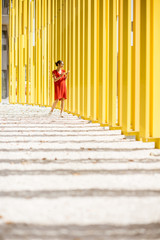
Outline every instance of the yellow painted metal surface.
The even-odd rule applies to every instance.
[[[116,106],[117,96],[117,23],[116,19],[117,21],[116,15],[117,17],[117,0],[110,0],[109,5],[109,11],[110,15],[109,22],[109,35],[110,39],[109,40],[110,43],[109,48],[109,125],[112,127],[116,127],[116,114],[117,104]]]
[[[64,67],[66,71],[70,70],[69,78],[66,80],[67,90],[67,99],[64,110],[95,122],[99,122],[102,126],[108,125],[112,129],[116,129],[121,128],[123,133],[127,135],[136,135],[138,140],[149,141],[154,141],[157,148],[160,148],[160,120],[159,122],[160,110],[159,106],[160,98],[160,70],[159,66],[160,58],[160,4],[159,0],[134,0],[133,19],[133,45],[131,48],[131,0],[14,0],[10,2],[9,57],[9,103],[33,104],[37,104],[41,106],[51,106],[54,100],[54,84],[52,76],[52,71],[56,69],[55,62],[61,59],[64,63]],[[1,77],[0,79],[0,91],[1,89]],[[60,108],[60,104],[56,107]]]

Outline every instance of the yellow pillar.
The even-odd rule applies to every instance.
[[[85,27],[85,17],[84,19],[85,13],[85,0],[81,0],[80,3],[80,115],[83,116],[84,116],[84,43]]]
[[[122,79],[123,63],[122,65],[123,59],[123,0],[119,0],[118,9],[119,10],[118,13],[118,125],[121,126],[122,126],[122,94]]]
[[[131,132],[131,1],[129,0],[123,0],[123,68],[122,85],[123,89],[122,90],[123,94],[122,95],[122,129],[123,133],[127,135],[127,133]]]
[[[76,61],[75,56],[75,0],[71,0],[71,67],[72,65],[71,71],[72,69],[71,74],[70,80],[71,88],[71,93],[70,91],[71,97],[71,112],[74,113],[75,113],[75,90],[76,92],[75,85],[75,59]]]
[[[52,64],[51,62],[52,66],[52,72],[55,68],[55,60],[56,62],[55,57],[55,47],[54,49],[55,41],[55,33],[54,35],[55,31],[54,33],[55,25],[55,15],[54,10],[55,4],[55,0],[52,0],[51,8],[52,12],[51,16],[52,20],[52,46],[51,44],[52,50]],[[54,80],[52,77],[52,90],[51,88],[52,94],[52,104],[54,100]]]
[[[133,96],[133,108],[134,106],[133,113],[133,120],[132,122],[134,131],[137,132],[139,131],[139,127],[140,101],[140,1],[138,0],[134,0],[134,6],[133,10],[134,14],[133,19],[133,64],[133,90],[132,88]]]
[[[51,15],[52,9],[51,0],[48,0],[48,65],[47,63],[48,69],[48,100],[47,104],[51,106],[52,104],[52,40],[51,35],[52,37],[51,32],[52,34],[51,30],[52,30],[51,26],[52,28],[51,21],[52,23],[51,19]]]
[[[141,46],[140,47],[140,55],[141,53],[140,64],[141,67],[140,72],[140,132],[139,137],[148,138],[150,137],[150,86],[150,73],[151,75],[150,68],[151,61],[150,50],[150,34],[151,36],[150,27],[151,17],[150,13],[151,9],[151,1],[147,0],[141,0],[141,19],[140,24],[141,22],[140,33],[141,31],[140,42]]]
[[[62,57],[62,0],[56,0],[57,2],[57,58],[56,62],[58,60],[63,60],[61,59]]]
[[[30,96],[31,92],[30,88],[31,82],[31,69],[30,54],[30,1],[28,1],[27,4],[27,11],[28,9],[27,14],[28,12],[27,19],[27,87],[26,85],[27,92],[26,101],[28,105],[30,102]]]
[[[39,0],[38,3],[38,38],[37,36],[38,40],[38,63],[37,61],[38,67],[38,104],[41,105],[42,105],[42,0]]]
[[[156,147],[160,149],[160,125],[159,120],[160,112],[159,108],[160,96],[159,92],[160,84],[159,80],[160,78],[160,70],[159,66],[160,56],[160,48],[159,44],[160,38],[160,30],[159,25],[160,17],[159,13],[160,9],[160,3],[158,0],[148,1],[150,0],[141,1],[141,24],[140,31],[141,35],[140,36],[141,40],[140,41],[141,57],[140,82],[140,130],[139,139],[142,139],[144,141],[156,141]]]
[[[35,3],[35,39],[36,43],[35,45],[36,51],[35,49],[36,55],[35,54],[36,59],[35,72],[35,81],[36,85],[35,94],[35,104],[38,104],[38,47],[39,43],[38,34],[38,14],[39,0],[37,0]]]
[[[151,137],[160,139],[160,109],[159,105],[160,101],[160,69],[159,65],[160,61],[160,46],[159,41],[160,43],[160,1],[158,0],[154,0],[150,3],[152,3],[152,12],[151,39],[151,61],[152,59],[151,66],[151,115]]]
[[[119,128],[117,126],[117,20],[117,0],[110,0],[109,5],[109,15],[110,13],[109,22],[109,125],[111,129]]]
[[[85,0],[85,23],[84,28],[85,32],[84,37],[84,118],[86,119],[90,119],[90,110],[91,98],[90,100],[91,93],[90,89],[91,81],[91,44],[91,0]]]
[[[72,94],[71,90],[72,88],[72,84],[71,86],[72,82],[71,80],[72,78],[72,72],[71,57],[72,56],[71,53],[72,46],[71,43],[72,39],[71,30],[71,1],[73,0],[68,0],[68,67],[70,71],[70,73],[68,78],[67,93],[68,97],[67,106],[68,112],[71,112],[71,103],[72,99],[71,98]]]
[[[98,31],[99,39],[99,78],[98,82],[99,86],[99,95],[98,93],[99,99],[99,104],[98,119],[101,125],[106,126],[104,125],[109,125],[107,124],[108,112],[108,98],[109,94],[108,90],[109,77],[108,73],[109,69],[108,65],[109,47],[109,24],[109,11],[108,6],[109,8],[109,2],[105,0],[100,0],[99,3],[99,33]]]
[[[98,12],[98,1],[96,0],[92,1],[91,2],[91,42],[91,118],[92,122],[98,122],[97,115],[98,111],[97,106],[98,97],[97,92],[98,74],[98,28],[99,23]]]
[[[67,73],[68,67],[68,1],[65,1],[63,4],[63,29],[64,33],[63,38],[63,52],[64,64],[64,68],[66,71]],[[69,96],[67,96],[67,100],[64,107],[65,111],[67,111],[68,100]],[[67,90],[68,88],[68,80],[67,78],[66,82]]]

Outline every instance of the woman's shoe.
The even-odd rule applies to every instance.
[[[50,115],[54,112],[52,111],[50,111],[49,114]]]
[[[63,113],[60,113],[60,117],[64,118],[62,117],[64,117]]]

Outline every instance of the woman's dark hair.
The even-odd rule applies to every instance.
[[[62,63],[64,62],[60,60],[56,61],[58,62],[55,62],[56,67],[57,66]]]

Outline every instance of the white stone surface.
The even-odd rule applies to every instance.
[[[65,113],[65,118],[60,118],[58,109],[49,117],[49,108],[35,106],[9,105],[5,102],[0,105],[0,240],[20,240],[24,239],[31,240],[43,239],[50,240],[129,240],[151,240],[160,239],[160,150],[154,149],[154,143],[147,143],[137,142],[132,138],[126,139],[119,130],[115,131],[109,131],[108,127],[104,127]]]

